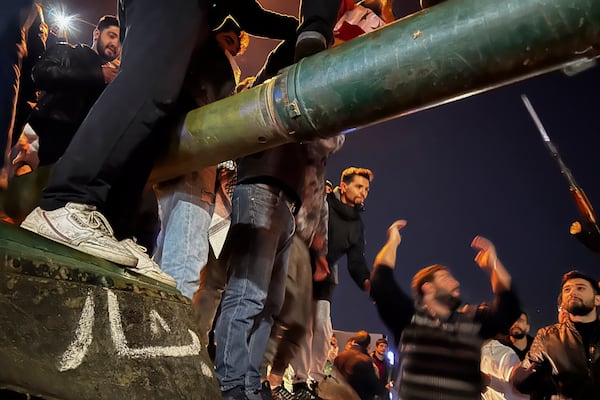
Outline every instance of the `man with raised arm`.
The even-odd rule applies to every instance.
[[[495,299],[491,306],[484,305],[474,306],[466,305],[460,308],[460,285],[446,266],[435,264],[418,271],[413,278],[411,286],[415,302],[400,287],[393,276],[396,259],[396,250],[401,241],[400,230],[408,223],[404,220],[397,220],[388,229],[388,240],[376,257],[371,282],[371,293],[382,319],[392,331],[396,339],[400,338],[400,348],[403,355],[399,394],[403,400],[428,400],[441,397],[447,400],[480,400],[483,386],[480,371],[481,346],[484,340],[506,330],[519,315],[519,301],[511,286],[511,278],[498,257],[493,243],[484,237],[477,236],[470,245],[478,252],[474,259],[481,269],[490,274],[490,280]]]

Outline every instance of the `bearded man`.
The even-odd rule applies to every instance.
[[[533,342],[533,337],[529,333],[531,328],[528,320],[528,316],[526,312],[522,311],[519,317],[510,328],[507,336],[503,336],[498,339],[503,344],[513,349],[521,361],[523,361]]]
[[[558,395],[560,399],[581,400],[598,398],[600,391],[600,327],[597,314],[597,308],[600,304],[600,293],[597,281],[589,276],[577,271],[571,271],[563,275],[559,302],[561,310],[566,313],[559,323],[540,329],[534,339],[531,348],[521,366],[513,371],[513,381],[518,390],[524,393],[534,393],[546,396]]]
[[[401,336],[402,370],[399,383],[399,395],[404,400],[429,400],[433,399],[456,400],[480,400],[483,387],[480,371],[481,348],[483,341],[507,330],[512,322],[516,320],[520,312],[518,299],[511,287],[511,278],[498,257],[493,243],[484,237],[476,236],[470,246],[478,251],[475,260],[479,267],[490,274],[490,280],[495,299],[492,306],[483,305],[459,307],[461,303],[459,283],[445,266],[437,264],[423,268],[414,275],[411,286],[415,302],[403,292],[394,278],[394,267],[396,260],[396,250],[401,240],[400,231],[406,224],[406,220],[398,220],[388,228],[388,240],[376,257],[371,282],[371,295],[377,306],[380,316],[397,338]]]

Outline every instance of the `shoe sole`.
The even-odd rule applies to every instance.
[[[177,286],[177,282],[173,280],[168,280],[164,278],[159,277],[158,275],[152,274],[147,274],[140,271],[140,269],[133,267],[126,267],[127,270],[135,273],[142,276],[153,280],[165,285],[176,288]]]
[[[68,242],[59,240],[55,237],[52,237],[39,232],[36,227],[28,224],[26,220],[21,223],[20,227],[52,241],[71,248],[86,254],[118,264],[129,267],[134,267],[137,265],[138,261],[137,257],[133,256],[129,257],[113,254],[108,254],[98,249],[74,245]]]

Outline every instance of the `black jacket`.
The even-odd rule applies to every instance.
[[[331,300],[334,289],[338,282],[338,268],[337,263],[343,255],[347,255],[347,265],[350,275],[360,289],[364,290],[364,281],[370,278],[370,273],[365,256],[364,226],[361,217],[362,208],[349,206],[342,203],[339,197],[339,192],[335,191],[327,196],[329,210],[328,231],[328,248],[327,259],[331,272],[327,279],[322,282],[315,282],[313,286],[315,300]]]
[[[529,352],[521,367],[515,371],[513,376],[515,387],[523,393],[538,392],[537,398],[545,398],[538,393],[549,395],[553,393],[558,393],[567,398],[577,400],[600,399],[600,322],[596,321],[594,329],[590,338],[589,347],[586,353],[581,336],[572,322],[568,321],[564,323],[559,323],[540,329],[535,337]],[[533,364],[535,372],[526,369]]]
[[[232,16],[243,30],[252,35],[257,36],[283,40],[295,38],[298,20],[291,16],[281,14],[262,8],[258,1],[254,0],[213,0],[209,2],[208,15],[210,29],[216,29],[228,15]]]
[[[36,89],[41,91],[41,96],[28,121],[40,138],[40,160],[42,165],[51,163],[57,160],[63,153],[77,129],[87,115],[90,109],[106,86],[101,67],[104,62],[96,52],[86,45],[70,45],[63,42],[49,48],[41,59],[35,66],[32,73]]]

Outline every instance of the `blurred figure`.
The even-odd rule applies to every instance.
[[[15,119],[21,82],[30,80],[28,66],[22,64],[28,56],[30,45],[32,58],[36,58],[36,42],[40,42],[44,49],[47,35],[47,27],[43,21],[42,8],[31,0],[13,0],[3,2],[0,18],[0,158],[0,186],[5,187],[7,183],[7,172],[4,168],[8,163],[8,152],[17,135],[13,139],[13,131],[15,124]],[[42,22],[37,26],[39,31],[34,33],[35,41],[30,41],[29,29],[33,26],[35,31],[36,18]]]
[[[333,362],[339,353],[339,348],[337,339],[334,334],[330,340],[330,350],[328,351],[328,355],[327,357],[329,362],[333,363]]]
[[[340,353],[334,361],[334,365],[337,369],[359,396],[361,400],[372,400],[382,393],[386,391],[383,384],[380,381],[377,375],[378,370],[368,352],[371,338],[367,331],[360,331],[349,340],[349,345],[347,349]]]
[[[398,384],[400,398],[407,400],[442,398],[446,400],[480,400],[482,385],[480,369],[482,342],[506,330],[519,314],[519,301],[511,286],[511,278],[497,255],[495,247],[491,241],[479,236],[472,241],[471,247],[478,251],[475,261],[481,269],[489,273],[490,281],[495,297],[491,307],[485,305],[460,307],[460,283],[456,280],[447,267],[437,264],[419,270],[412,279],[411,287],[415,301],[405,294],[395,280],[394,275],[397,248],[401,241],[400,230],[408,224],[404,219],[393,223],[388,229],[388,240],[376,256],[373,272],[371,294],[382,319],[400,342],[402,355],[401,374]]]
[[[539,330],[524,361],[513,373],[513,379],[516,387],[524,393],[534,392],[538,395],[557,395],[562,399],[581,400],[595,398],[600,391],[600,354],[597,350],[600,346],[600,324],[597,313],[597,308],[600,304],[600,293],[597,280],[578,271],[571,271],[563,275],[560,296],[561,309],[566,312],[557,324],[545,327]]]
[[[35,18],[30,28],[27,32],[27,53],[22,62],[18,97],[17,101],[14,128],[12,140],[13,147],[19,138],[19,135],[23,130],[29,116],[38,99],[38,90],[34,84],[32,74],[33,68],[42,57],[46,50],[46,44],[49,33],[49,28],[45,21],[43,10],[39,3],[34,3],[34,12]]]
[[[487,381],[481,397],[485,400],[528,400],[529,396],[518,392],[510,380],[511,372],[519,363],[519,359],[514,351],[497,340],[493,339],[486,340],[481,350],[481,372],[484,374]]]
[[[508,336],[500,336],[500,342],[513,349],[521,361],[524,360],[525,357],[530,348],[534,338],[529,333],[531,328],[528,319],[528,314],[522,311],[520,316],[513,324],[510,328]]]
[[[388,343],[386,338],[381,338],[376,341],[374,350],[371,354],[373,361],[373,363],[377,369],[378,373],[378,378],[381,385],[380,386],[381,391],[378,394],[382,399],[388,397],[389,391],[391,391],[393,387],[392,371],[392,367],[387,357],[388,349]]]

